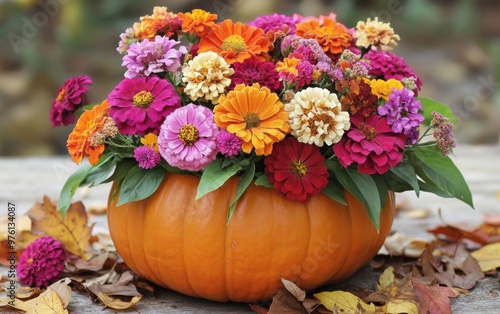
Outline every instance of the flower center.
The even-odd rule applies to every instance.
[[[226,50],[231,49],[234,51],[238,54],[247,49],[247,45],[245,43],[244,38],[238,35],[231,35],[224,40],[221,47],[223,51],[228,51]]]
[[[191,146],[197,141],[199,140],[199,132],[193,125],[189,124],[184,124],[179,131],[179,135],[178,136],[181,141],[186,145]]]
[[[30,256],[27,260],[27,264],[31,264],[33,262],[33,258],[31,257]]]
[[[301,161],[293,161],[292,164],[291,170],[295,175],[299,177],[303,177],[307,172],[307,166]]]
[[[367,125],[364,123],[362,123],[359,128],[360,131],[366,136],[366,140],[370,141],[374,139],[377,135],[377,131],[373,126]]]
[[[151,104],[154,100],[153,94],[147,91],[140,91],[140,92],[136,94],[133,98],[133,104],[138,107],[141,108],[147,109]]]
[[[246,123],[246,129],[250,129],[259,126],[261,121],[260,117],[257,114],[253,113],[248,115],[247,114],[244,118],[244,122]]]
[[[64,99],[66,95],[66,89],[64,88],[63,87],[57,96],[56,100],[59,102],[62,102]]]

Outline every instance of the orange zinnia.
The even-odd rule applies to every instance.
[[[218,126],[225,129],[229,132],[234,134],[242,140],[242,150],[246,153],[250,153],[254,147],[256,155],[269,155],[272,151],[273,144],[282,140],[289,131],[288,116],[284,109],[284,105],[280,102],[277,94],[271,93],[269,89],[265,87],[261,87],[256,83],[251,86],[246,86],[242,84],[237,85],[234,90],[220,97],[219,104],[214,107],[214,120]]]
[[[67,141],[67,145],[70,156],[75,163],[80,163],[85,156],[89,156],[89,162],[93,165],[97,163],[105,148],[104,142],[95,139],[99,136],[105,125],[110,119],[108,111],[109,107],[107,100],[104,100],[101,105],[96,105],[90,110],[85,111],[80,117],[77,122]]]
[[[191,12],[185,13],[179,13],[177,14],[180,19],[182,23],[182,31],[186,33],[196,33],[197,36],[202,37],[209,33],[211,29],[215,24],[214,22],[217,18],[217,14],[212,14],[206,11],[199,9],[195,9]]]
[[[337,23],[334,19],[327,17],[321,17],[321,20],[312,19],[303,21],[296,26],[296,35],[305,38],[313,38],[317,40],[325,52],[329,52],[334,55],[342,53],[344,49],[351,45],[352,37],[347,28],[342,23]]]
[[[202,38],[199,44],[198,52],[213,51],[217,53],[225,59],[227,63],[231,64],[235,62],[241,62],[251,57],[260,59],[264,59],[260,54],[269,52],[268,41],[262,29],[237,22],[234,25],[231,19],[227,19],[213,27],[213,31],[207,36]]]

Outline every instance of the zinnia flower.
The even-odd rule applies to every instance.
[[[75,163],[80,163],[84,157],[89,156],[89,162],[93,165],[97,163],[105,149],[104,140],[115,135],[117,131],[113,120],[109,116],[109,105],[106,100],[100,105],[96,105],[90,110],[85,111],[78,120],[73,130],[70,134],[67,141],[68,152]]]
[[[394,89],[390,95],[388,101],[382,106],[378,107],[378,114],[382,115],[387,117],[387,121],[391,126],[391,130],[395,133],[410,134],[411,131],[418,127],[424,120],[424,116],[419,112],[423,109],[420,101],[416,100],[413,92],[404,88],[400,90]]]
[[[224,58],[227,63],[231,64],[235,62],[241,62],[246,59],[253,58],[264,59],[258,55],[269,51],[268,41],[262,29],[253,26],[249,26],[240,22],[234,23],[229,18],[213,27],[213,32],[202,38],[199,44],[198,52],[214,51]]]
[[[258,17],[252,21],[249,22],[248,25],[257,27],[263,29],[266,33],[269,32],[277,33],[279,32],[286,35],[295,33],[295,25],[301,20],[296,17],[291,17],[284,15],[275,13],[271,15],[263,15]]]
[[[110,115],[114,119],[119,130],[122,134],[143,136],[149,132],[157,134],[161,125],[166,117],[177,108],[181,106],[181,100],[174,88],[167,80],[152,76],[153,77],[139,77],[134,79],[126,78],[119,83],[108,96],[108,100],[110,104]]]
[[[225,95],[220,96],[219,104],[214,107],[214,119],[218,126],[239,137],[243,141],[242,146],[242,150],[246,153],[250,153],[254,147],[256,155],[269,155],[272,150],[273,144],[282,140],[289,131],[288,116],[284,110],[284,106],[279,100],[278,95],[270,92],[269,88],[263,87],[256,83],[251,86],[237,85],[234,90]]]
[[[246,59],[241,63],[237,62],[232,65],[234,69],[234,73],[231,77],[231,84],[229,88],[232,89],[238,84],[251,85],[254,83],[258,83],[259,85],[264,86],[275,92],[281,89],[283,85],[273,62],[263,61],[259,61],[255,59]]]
[[[432,118],[431,124],[434,128],[433,136],[437,143],[440,149],[444,156],[448,156],[452,149],[456,147],[456,140],[453,134],[453,124],[450,119],[445,117],[439,113],[435,111],[431,113]]]
[[[155,167],[160,161],[160,154],[156,152],[155,152],[154,148],[153,148],[149,146],[140,146],[134,149],[134,157],[136,161],[137,161],[140,168],[145,169],[151,169]]]
[[[387,118],[376,115],[372,115],[366,118],[359,114],[351,117],[351,122],[353,126],[348,132],[346,136],[340,142],[333,146],[333,150],[342,166],[347,167],[354,163],[358,163],[358,173],[373,174],[377,173],[382,174],[398,164],[402,160],[403,156],[402,150],[404,149],[405,143],[407,136],[403,134],[397,134],[392,132],[391,127],[387,122]]]
[[[203,37],[209,33],[215,24],[213,21],[217,19],[217,15],[200,9],[195,9],[190,12],[186,13],[179,13],[177,14],[180,19],[182,23],[182,31],[186,33],[195,34],[199,37]]]
[[[86,92],[90,89],[86,86],[92,84],[92,80],[87,75],[82,75],[70,79],[65,82],[62,87],[60,87],[54,100],[51,107],[49,117],[53,127],[72,124],[75,120],[75,111],[84,105],[88,104]]]
[[[371,88],[372,93],[378,97],[383,99],[388,100],[390,95],[394,89],[399,90],[403,89],[404,88],[403,84],[399,81],[394,79],[390,79],[386,81],[384,80],[379,79],[375,79],[371,80],[365,79],[365,82],[369,84]]]
[[[345,49],[351,46],[352,37],[347,28],[342,24],[337,22],[332,18],[320,16],[322,23],[317,19],[307,19],[296,25],[296,35],[305,38],[313,38],[317,40],[325,52],[328,52],[334,55],[340,54]]]
[[[189,104],[179,108],[166,118],[164,123],[162,124],[160,133],[158,137],[159,149],[161,155],[170,165],[184,170],[195,171],[199,171],[203,169],[215,159],[218,152],[216,141],[219,131],[218,127],[214,122],[212,111],[206,107],[193,104]]]
[[[381,46],[381,48],[385,48],[388,46],[397,46],[397,41],[400,40],[399,35],[395,34],[393,29],[390,25],[390,23],[385,23],[378,21],[378,16],[372,21],[369,17],[366,22],[360,21],[357,23],[356,30],[353,35],[356,39],[357,37],[356,45],[360,47],[368,48],[371,46]]]
[[[323,89],[318,87],[310,87],[297,93],[290,103],[285,104],[285,110],[289,117],[289,123],[292,129],[291,134],[296,137],[299,142],[310,144],[314,144],[321,148],[324,144],[331,145],[340,141],[345,131],[350,128],[349,115],[346,111],[342,111],[340,103],[335,93],[330,93],[327,89]]]
[[[217,146],[219,151],[227,157],[231,157],[237,155],[241,149],[242,140],[235,135],[225,130],[221,130],[218,136],[217,137]]]
[[[169,39],[168,37],[156,36],[153,41],[146,39],[140,42],[134,43],[129,46],[127,53],[123,58],[122,66],[126,66],[127,70],[124,77],[131,78],[139,76],[148,76],[154,73],[169,72],[176,72],[181,66],[181,57],[187,53],[186,47],[182,46],[177,49],[173,48],[181,42]]]
[[[271,154],[264,159],[265,168],[264,170],[268,177],[269,182],[274,185],[277,194],[285,196],[288,200],[305,202],[309,200],[311,196],[320,193],[328,184],[329,173],[325,163],[325,159],[320,152],[319,147],[312,145],[297,142],[294,138],[288,137],[276,144]]]
[[[302,87],[308,84],[313,80],[313,76],[314,70],[311,64],[307,61],[303,61],[299,59],[295,58],[286,58],[281,62],[277,62],[276,67],[280,77],[287,85],[292,86],[297,89]]]
[[[48,236],[44,236],[35,240],[26,247],[21,256],[18,264],[16,270],[19,281],[22,285],[33,287],[46,287],[58,280],[59,276],[63,271],[65,266],[66,254],[65,250],[60,242]]]
[[[175,14],[167,11],[167,7],[157,7],[159,6],[153,8],[153,15],[148,16],[144,16],[140,18],[141,23],[134,23],[133,27],[136,39],[141,40],[147,39],[152,40],[158,35],[169,37],[179,32],[181,28],[181,21],[179,17]]]
[[[342,109],[349,112],[352,115],[359,113],[366,117],[376,112],[377,110],[377,96],[374,95],[370,86],[359,76],[352,78],[348,77],[344,79],[344,78],[335,81],[335,88],[339,93],[340,101],[342,105]]]
[[[219,97],[231,83],[231,79],[228,78],[234,73],[234,70],[227,64],[225,60],[214,52],[209,51],[207,52],[201,53],[188,62],[187,66],[182,69],[183,76],[182,81],[187,84],[184,89],[184,93],[188,95],[193,102],[199,99],[205,101],[211,101],[213,105],[218,103]]]

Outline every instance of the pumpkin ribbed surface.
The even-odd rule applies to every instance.
[[[351,275],[365,264],[377,253],[389,232],[393,220],[394,194],[389,192],[381,217],[379,233],[373,226],[363,205],[347,191],[345,197],[348,206],[341,205],[322,193],[314,196],[307,203],[291,202],[277,195],[274,190],[251,184],[238,202],[233,216],[227,225],[226,220],[228,207],[236,191],[237,178],[232,178],[217,190],[195,201],[196,191],[199,179],[193,176],[168,173],[155,194],[145,200],[116,206],[116,201],[109,201],[108,222],[111,236],[119,253],[130,268],[139,275],[161,286],[189,295],[217,301],[251,302],[271,298],[276,291],[282,288],[281,277],[293,281],[302,289],[309,290],[325,284],[342,280]]]

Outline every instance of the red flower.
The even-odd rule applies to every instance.
[[[347,167],[353,163],[358,163],[358,172],[368,174],[373,174],[377,173],[382,174],[398,164],[403,159],[403,151],[407,135],[401,134],[397,134],[391,131],[391,127],[387,122],[387,118],[375,115],[365,118],[360,113],[351,117],[351,128],[343,139],[333,147],[335,153],[343,167]]]
[[[282,141],[274,145],[272,153],[264,159],[265,167],[265,171],[268,175],[269,182],[274,185],[276,192],[290,200],[295,200],[305,202],[312,196],[321,192],[322,189],[328,185],[328,180],[329,174],[326,166],[324,157],[320,153],[319,147],[299,142],[294,137],[287,137]]]
[[[52,104],[49,117],[53,127],[72,124],[75,120],[75,111],[84,105],[88,104],[86,93],[89,89],[86,85],[92,84],[92,80],[87,75],[82,75],[70,79],[65,82],[62,87],[58,90],[57,95]]]

